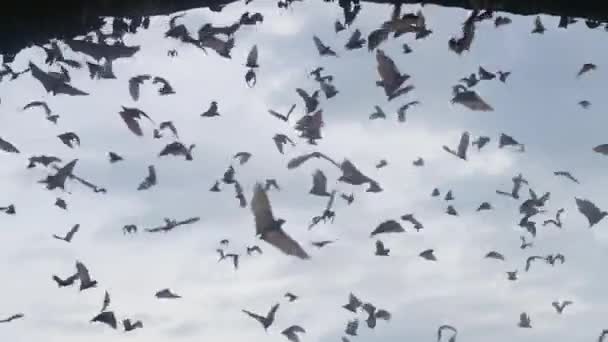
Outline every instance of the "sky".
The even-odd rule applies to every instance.
[[[0,136],[19,147],[21,154],[0,153],[0,205],[15,204],[17,215],[0,215],[0,318],[22,311],[26,318],[0,325],[0,337],[8,341],[185,341],[286,341],[280,331],[296,323],[306,329],[300,341],[339,341],[348,320],[361,319],[357,341],[434,341],[438,326],[449,323],[458,329],[458,341],[593,341],[605,327],[608,299],[603,294],[603,264],[608,248],[606,220],[589,229],[586,219],[577,211],[574,197],[588,198],[604,209],[608,204],[602,167],[607,158],[591,150],[605,142],[604,74],[608,51],[601,42],[606,31],[588,29],[581,21],[565,30],[557,28],[558,17],[541,17],[547,28],[544,35],[531,35],[534,17],[510,16],[514,23],[496,29],[491,21],[479,23],[471,50],[459,56],[448,50],[448,39],[459,35],[468,11],[431,6],[403,6],[402,13],[422,10],[432,34],[421,41],[408,34],[380,45],[417,88],[388,103],[377,81],[375,53],[363,49],[347,52],[343,46],[356,27],[366,35],[390,17],[392,7],[367,3],[350,29],[336,34],[333,23],[343,15],[338,5],[319,2],[294,3],[291,9],[281,11],[272,1],[254,1],[246,9],[242,3],[228,5],[220,14],[203,9],[188,10],[178,21],[195,33],[204,23],[232,24],[245,10],[264,13],[264,23],[239,29],[231,60],[164,37],[170,17],[152,17],[150,28],[125,36],[125,44],[142,46],[135,57],[114,62],[115,80],[90,80],[86,69],[71,71],[72,84],[91,94],[83,97],[52,96],[30,75],[0,83]],[[282,190],[269,192],[274,214],[286,220],[285,230],[309,252],[310,261],[287,256],[256,237],[251,209],[239,207],[232,188],[224,185],[219,193],[207,191],[231,163],[249,201],[256,182],[275,177]],[[294,117],[304,115],[304,104],[294,90],[299,87],[311,92],[318,86],[308,72],[322,65],[340,93],[332,99],[321,99],[325,125],[317,146],[308,145],[293,129],[295,118],[285,123],[268,115],[268,108],[284,113],[295,103]],[[520,250],[520,235],[532,239],[518,224],[518,201],[495,194],[495,190],[510,190],[512,176],[522,173],[536,193],[552,192],[544,213],[537,217],[539,231],[532,248]],[[172,138],[152,139],[152,123],[143,121],[144,137],[133,136],[118,114],[122,106],[141,108],[157,122],[173,120],[183,144],[196,144],[192,161],[157,155]],[[49,174],[44,168],[26,169],[28,156],[52,154],[65,160],[79,159],[74,173],[106,188],[108,194],[97,194],[75,182],[66,183],[70,194],[48,190],[36,182]],[[292,170],[286,168],[289,158],[318,150],[340,161],[347,158],[384,188],[379,194],[338,182],[339,171],[319,159]],[[512,71],[506,83],[484,80],[473,89],[496,109],[479,113],[450,102],[452,86],[481,66],[490,71]],[[314,170],[323,169],[330,189],[356,195],[351,205],[337,198],[335,221],[307,230],[310,219],[323,211],[327,198],[309,195]],[[376,238],[368,235],[379,223],[412,212],[426,227],[418,233],[403,221],[406,233],[378,236],[391,251],[388,257],[374,256]],[[368,330],[363,313],[354,314],[342,309],[350,293],[392,313],[392,319]],[[99,312],[106,289],[117,318],[141,320],[145,327],[128,333],[88,321]],[[144,85],[138,102],[129,97],[128,79],[141,73],[167,78],[177,93],[159,97],[153,84]],[[51,275],[66,277],[74,272],[76,259],[85,263],[99,286],[79,293],[77,286],[58,289]],[[442,150],[443,144],[455,148],[463,131],[493,139],[481,152],[471,148],[466,162]],[[200,222],[163,234],[148,234],[141,229],[161,225],[165,217],[183,219],[199,215]],[[246,55],[255,43],[259,49],[258,83],[253,89],[244,85]],[[44,50],[34,46],[19,52],[12,67],[18,71],[30,61],[44,66]],[[274,303],[280,303],[275,323],[266,331],[240,309],[265,314]],[[567,258],[563,265],[534,264],[528,273],[523,270],[527,256],[559,253]],[[57,126],[48,122],[40,109],[21,110],[26,103],[44,99],[60,117]],[[217,248],[221,239],[231,240],[225,251],[242,254],[238,271],[228,262],[218,262]],[[509,134],[527,146],[525,154],[497,146],[500,133]],[[146,191],[136,191],[150,164],[156,167],[159,184]],[[315,34],[338,53],[339,57],[320,57],[311,39]],[[285,133],[298,143],[280,155],[271,137]],[[70,130],[81,136],[81,145],[71,150],[55,136]],[[562,229],[540,224],[560,208],[565,208]],[[397,122],[396,109],[414,99],[422,103],[408,110],[406,123]],[[154,293],[167,287],[184,297],[173,301],[157,300]],[[81,227],[70,244],[51,238],[67,232],[76,223]],[[219,105],[219,118],[199,117],[215,99]],[[558,315],[550,304],[557,299],[575,302]],[[242,150],[253,154],[249,162],[241,166],[231,157]],[[533,329],[517,328],[521,312],[530,314]],[[66,56],[85,63],[90,58],[76,53],[60,42]],[[377,104],[388,114],[387,120],[368,120]],[[571,171],[580,184],[552,175],[557,170]],[[417,255],[427,249],[434,248],[437,262],[426,261]],[[579,68],[592,61],[598,69],[577,78]],[[264,250],[261,256],[246,256],[246,247],[256,244]],[[139,234],[123,235],[121,228],[130,223],[140,227]],[[118,152],[126,160],[110,165],[107,152]],[[492,250],[502,253],[506,261],[483,259]],[[475,209],[486,200],[495,210],[476,213]],[[67,200],[68,211],[53,205],[57,196]],[[310,241],[337,240],[319,250]],[[519,280],[509,282],[505,272],[519,270]],[[289,291],[301,297],[291,304],[282,296]],[[444,213],[449,203],[457,209],[459,217]],[[407,42],[415,52],[404,56],[401,45]],[[442,196],[451,189],[456,200],[447,203]],[[593,104],[586,111],[576,103],[587,99]],[[423,168],[411,165],[419,156],[426,160]],[[442,191],[440,199],[429,196],[435,187]],[[383,158],[389,163],[382,169],[374,167]],[[170,48],[179,51],[176,58],[166,56]]]

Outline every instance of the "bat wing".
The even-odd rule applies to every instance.
[[[88,93],[74,87],[66,83],[59,83],[53,88],[54,92],[60,94],[64,94],[72,96],[84,96],[89,95]]]
[[[0,139],[0,149],[6,152],[11,153],[20,153],[20,151],[11,143],[1,138]]]
[[[256,183],[254,189],[254,193],[251,202],[251,209],[253,213],[255,218],[256,234],[262,234],[267,229],[273,225],[275,221],[272,211],[270,203],[267,195],[261,183]]]
[[[103,303],[102,308],[100,311],[102,312],[106,310],[109,306],[111,301],[109,293],[106,291],[105,291]]]
[[[79,229],[80,225],[79,224],[75,224],[67,234],[66,236],[66,240],[71,241],[71,240],[75,234]]]
[[[317,36],[313,36],[313,40],[316,47],[319,53],[320,54],[324,52],[326,48],[326,47],[322,42]]]
[[[286,117],[277,112],[273,110],[268,110],[269,113],[274,116],[280,119],[285,120],[286,118]]]
[[[470,137],[468,132],[464,132],[461,137],[460,142],[458,148],[458,156],[465,160],[466,160],[466,154],[469,144]]]
[[[599,216],[601,211],[600,210],[595,204],[588,200],[584,199],[575,198],[576,203],[579,211],[587,218],[591,226],[592,221],[591,217]]]
[[[91,282],[91,278],[88,270],[86,266],[82,263],[78,261],[76,263],[77,274],[82,283],[89,283]]]
[[[121,112],[120,114],[123,120],[131,132],[138,136],[143,136],[143,133],[141,128],[138,122],[134,117],[130,115],[125,112]]]
[[[288,255],[296,256],[302,259],[306,259],[310,258],[309,256],[300,245],[282,230],[275,230],[267,231],[264,235],[263,239],[280,250],[284,253]]]
[[[250,51],[248,55],[247,60],[246,66],[252,68],[256,67],[258,66],[257,62],[258,58],[258,50],[257,45],[254,45]]]
[[[326,210],[330,210],[332,207],[335,199],[336,191],[337,190],[333,190],[330,195],[330,197],[327,204],[326,209]]]
[[[191,224],[200,221],[200,217],[194,217],[177,223],[181,225],[187,224]]]
[[[306,154],[292,158],[288,163],[287,166],[288,169],[294,169],[298,167],[311,158],[315,156],[315,154],[313,153],[308,153],[310,154]]]

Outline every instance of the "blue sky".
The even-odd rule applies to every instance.
[[[380,45],[417,88],[402,98],[387,102],[377,80],[375,54],[365,50],[345,51],[343,47],[355,27],[366,35],[390,17],[391,6],[367,4],[351,28],[336,35],[332,23],[342,17],[340,8],[319,2],[295,3],[292,10],[280,11],[272,2],[254,1],[247,9],[264,13],[263,25],[243,27],[237,34],[231,61],[163,37],[169,17],[153,17],[150,29],[125,37],[126,44],[142,46],[135,58],[115,61],[116,80],[89,80],[87,70],[72,71],[73,84],[92,94],[85,97],[50,96],[30,75],[0,83],[2,137],[19,147],[21,155],[1,154],[2,203],[15,203],[17,216],[0,215],[0,275],[0,317],[23,311],[27,319],[0,326],[0,336],[11,341],[114,341],[286,340],[279,332],[295,323],[308,330],[301,341],[338,341],[353,314],[341,308],[351,292],[393,313],[391,322],[380,321],[373,332],[361,324],[359,340],[435,340],[437,327],[446,323],[458,327],[460,341],[517,341],[594,340],[605,326],[602,318],[608,310],[601,273],[608,242],[605,221],[588,230],[585,218],[576,211],[574,196],[591,199],[601,208],[608,206],[602,169],[605,157],[592,152],[592,147],[606,142],[602,76],[608,52],[601,44],[605,31],[588,29],[581,23],[564,30],[557,28],[558,18],[542,17],[548,31],[543,35],[531,35],[534,17],[511,16],[513,24],[496,29],[491,21],[479,24],[472,50],[460,56],[448,51],[447,40],[459,33],[467,11],[428,6],[422,8],[433,34],[421,41],[407,35]],[[239,208],[232,187],[217,193],[207,191],[240,150],[254,154],[248,164],[234,167],[249,199],[255,182],[275,177],[283,190],[269,193],[275,215],[287,219],[285,229],[309,251],[312,260],[302,261],[283,255],[255,237],[251,210]],[[323,138],[315,148],[298,139],[292,124],[273,119],[266,110],[286,111],[296,102],[295,116],[302,116],[305,107],[295,91],[298,86],[311,92],[317,85],[306,73],[318,66],[325,67],[341,94],[320,102],[324,112]],[[519,250],[518,202],[495,194],[496,189],[508,190],[516,174],[523,173],[536,192],[552,191],[546,214],[538,217],[539,234],[532,249]],[[35,182],[47,175],[43,169],[26,170],[26,157],[44,152],[68,160],[79,158],[76,173],[109,189],[106,195],[97,195],[74,183],[67,184],[71,195],[48,191]],[[157,154],[170,139],[152,140],[152,124],[143,123],[145,137],[135,137],[117,115],[123,105],[141,108],[157,122],[173,120],[184,144],[196,143],[192,163],[179,158],[157,158]],[[339,172],[320,160],[287,171],[286,162],[293,157],[316,149],[338,160],[348,158],[386,190],[376,194],[336,182]],[[492,112],[475,112],[450,103],[452,86],[479,67],[513,72],[506,84],[485,80],[473,88],[496,109]],[[337,200],[335,222],[307,230],[308,221],[323,210],[326,199],[308,195],[315,169],[324,169],[330,189],[356,193],[353,205]],[[373,256],[375,240],[368,235],[379,223],[412,212],[426,227],[418,233],[405,223],[406,233],[380,237],[392,254],[384,258]],[[142,319],[145,329],[124,333],[87,322],[100,310],[104,289],[112,295],[111,307],[119,318]],[[194,32],[205,23],[231,24],[245,9],[239,2],[218,13],[193,9],[178,20]],[[76,259],[85,262],[100,287],[80,293],[76,288],[57,288],[50,275],[69,275]],[[128,78],[145,73],[166,77],[178,93],[160,97],[153,86],[143,86],[140,100],[135,104],[128,94]],[[151,228],[167,217],[181,219],[200,215],[201,221],[166,234],[123,236],[121,229],[126,223]],[[474,137],[486,135],[493,139],[480,153],[471,148],[466,163],[443,151],[442,145],[455,146],[465,129]],[[250,89],[244,83],[246,55],[255,43],[260,51],[257,87]],[[282,303],[275,323],[267,333],[240,309],[264,313],[276,302]],[[223,237],[232,240],[226,251],[242,253],[241,268],[235,272],[228,263],[217,263],[216,249]],[[529,273],[522,272],[528,255],[565,254],[565,265],[534,265]],[[39,110],[20,111],[26,103],[44,99],[60,117],[57,127],[48,122]],[[446,202],[429,196],[434,187],[453,190],[458,217],[445,215]],[[33,47],[20,52],[13,65],[18,70],[30,61],[43,65],[43,50]],[[526,145],[526,154],[497,148],[497,137],[503,131]],[[158,185],[147,191],[135,191],[151,163],[157,167]],[[276,133],[287,134],[299,143],[280,156],[271,138]],[[339,58],[319,57],[311,36],[316,35],[340,54]],[[83,144],[71,151],[55,135],[75,130]],[[82,227],[70,245],[51,238],[77,223]],[[409,110],[406,123],[397,123],[396,108],[413,99],[423,103]],[[563,206],[563,230],[539,224]],[[174,301],[158,301],[153,293],[167,286],[185,298]],[[216,99],[221,117],[208,119],[198,116]],[[552,175],[556,170],[569,170],[581,181],[580,186]],[[575,303],[557,316],[550,302],[568,298]],[[531,315],[533,329],[517,329],[519,314],[524,311]],[[377,104],[390,116],[386,121],[367,120]],[[439,261],[433,264],[416,256],[425,249],[434,248]],[[577,79],[578,69],[585,63],[596,62],[598,69]],[[259,243],[265,254],[247,258],[245,246]],[[505,254],[506,262],[482,259],[491,249]],[[337,239],[335,244],[317,251],[309,241]],[[126,161],[110,165],[106,152],[119,152]],[[58,195],[68,201],[68,212],[52,206]],[[60,43],[66,55],[82,62],[88,60]],[[509,283],[504,272],[519,269],[520,280]],[[482,201],[493,203],[494,211],[474,212]],[[282,294],[289,291],[302,297],[288,304]],[[407,41],[415,52],[403,56],[400,46]],[[427,165],[418,169],[410,163],[421,156]],[[593,104],[587,111],[576,104],[585,98]],[[381,158],[389,164],[379,171],[374,167]],[[172,60],[165,53],[176,48],[180,55]],[[404,7],[403,12],[419,10],[420,6]]]

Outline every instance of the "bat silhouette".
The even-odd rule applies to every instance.
[[[593,226],[601,221],[608,213],[608,212],[600,210],[594,203],[586,199],[575,198],[575,202],[580,213],[584,215],[587,219],[589,223],[589,228],[593,227]]]
[[[53,235],[53,237],[57,239],[62,240],[69,243],[72,239],[74,235],[78,232],[80,226],[79,224],[75,224],[67,233],[64,237],[61,237],[57,235]]]
[[[98,61],[103,58],[107,60],[114,60],[120,58],[130,58],[141,49],[139,46],[128,46],[120,44],[109,45],[104,43],[94,43],[89,41],[69,39],[64,41],[74,52],[81,52],[92,57],[93,58]]]
[[[182,298],[181,296],[174,293],[169,289],[167,288],[157,291],[155,294],[156,297],[160,299],[175,299]]]
[[[67,132],[61,134],[57,136],[64,144],[71,148],[74,148],[74,143],[76,143],[79,147],[80,145],[80,139],[78,135],[76,133],[72,132]]]
[[[130,108],[122,106],[122,111],[119,112],[119,114],[131,132],[138,136],[143,136],[143,132],[139,123],[138,120],[144,117],[154,123],[154,122],[146,113],[139,109],[135,108]]]
[[[108,155],[110,163],[115,163],[123,160],[123,157],[114,152],[109,152]]]
[[[526,262],[525,271],[528,272],[530,268],[533,261],[538,260],[543,260],[547,259],[545,257],[537,256],[531,256],[527,258]]]
[[[455,151],[444,145],[443,148],[446,152],[450,153],[457,157],[466,161],[467,159],[467,155],[466,155],[469,144],[469,137],[470,137],[468,132],[463,132],[465,133],[462,133],[460,141],[458,146],[457,151]]]
[[[286,115],[281,114],[271,109],[267,111],[271,114],[271,115],[283,121],[287,122],[294,109],[296,108],[296,104],[293,104],[290,108]]]
[[[32,168],[36,167],[37,164],[41,164],[46,167],[47,166],[53,163],[57,162],[61,162],[61,159],[53,156],[42,155],[38,156],[33,156],[28,158],[29,163],[26,168]]]
[[[427,260],[432,261],[436,261],[437,259],[434,254],[434,250],[432,249],[427,249],[419,254],[419,256]]]
[[[456,328],[450,325],[442,325],[438,328],[437,333],[437,342],[440,342],[445,331],[448,331],[452,333],[452,335],[448,340],[448,342],[456,342],[456,338],[458,332]]]
[[[247,252],[247,254],[251,256],[254,253],[252,252],[257,252],[259,254],[263,254],[263,252],[261,248],[259,246],[255,245],[253,246],[249,246],[246,248]]]
[[[283,296],[287,298],[289,302],[293,302],[299,298],[299,297],[289,292],[288,292]]]
[[[65,78],[58,77],[53,74],[45,72],[37,66],[31,62],[29,62],[29,68],[31,71],[32,76],[40,82],[48,93],[52,93],[54,95],[60,94],[64,94],[72,96],[76,96],[89,95],[89,94],[72,86],[68,84],[69,80],[66,81]]]
[[[78,160],[79,159],[75,159],[58,169],[56,173],[48,176],[43,180],[37,182],[41,183],[46,184],[47,189],[52,190],[56,188],[60,188],[65,190],[65,182],[67,178],[72,176],[73,170]]]
[[[531,324],[531,320],[527,313],[524,312],[520,314],[518,325],[521,328],[532,328]]]
[[[148,174],[144,180],[140,183],[137,189],[138,190],[146,190],[153,186],[157,184],[157,178],[155,168],[153,165],[149,165],[151,166],[148,166]]]
[[[167,80],[161,77],[158,77],[158,76],[153,78],[153,84],[161,84],[161,88],[158,89],[159,96],[160,95],[166,95],[175,94],[175,92],[173,88]]]
[[[453,97],[450,103],[457,103],[462,105],[473,111],[494,111],[493,107],[484,101],[475,91],[467,90],[464,86],[460,85],[453,86]]]
[[[158,157],[170,155],[177,156],[184,156],[185,160],[189,161],[193,161],[192,151],[196,146],[195,144],[191,144],[188,148],[181,142],[176,141],[166,145],[159,153]]]
[[[258,62],[258,50],[257,45],[253,45],[253,46],[249,52],[247,58],[246,63],[246,67],[253,68],[257,68],[259,67]]]
[[[11,143],[1,138],[0,139],[0,150],[2,150],[9,153],[20,153],[20,151]]]
[[[288,340],[294,342],[299,342],[300,340],[299,336],[296,334],[301,333],[306,333],[305,329],[298,325],[293,325],[289,327],[284,330],[280,333],[287,337]]]
[[[378,240],[377,239],[375,246],[375,255],[380,256],[388,256],[390,252],[390,249],[385,248],[385,247],[382,241]]]
[[[144,230],[151,233],[166,232],[167,232],[174,229],[179,226],[184,225],[191,224],[199,221],[201,217],[193,217],[182,221],[178,221],[167,218],[163,219],[165,220],[165,225],[159,227],[151,228],[147,228]]]
[[[117,329],[117,323],[116,318],[113,311],[105,311],[98,314],[90,320],[92,321],[90,322],[97,322],[106,324],[114,329]]]
[[[107,290],[106,292],[105,290],[104,297],[101,310],[100,311],[100,312],[104,312],[109,306],[111,302],[111,299],[109,294]]]
[[[337,54],[328,46],[323,43],[319,37],[318,39],[317,35],[313,36],[313,40],[316,47],[320,56],[332,56],[337,57]]]
[[[317,108],[319,104],[318,98],[319,94],[318,90],[314,92],[311,96],[304,90],[300,88],[296,88],[296,92],[303,100],[305,104],[306,110],[307,113],[311,113],[315,111]]]
[[[11,322],[15,320],[24,318],[24,314],[20,313],[16,313],[18,314],[14,314],[4,319],[0,319],[0,323],[7,323]]]
[[[262,316],[247,310],[241,310],[250,317],[253,318],[259,322],[264,328],[266,330],[272,325],[275,319],[275,315],[280,305],[278,303],[274,305],[273,305],[269,311],[266,315],[267,316]]]
[[[562,302],[561,303],[557,301],[552,302],[552,305],[555,309],[558,314],[562,314],[566,306],[573,304],[573,302],[568,300],[566,300]]]
[[[269,199],[265,191],[260,183],[256,183],[253,196],[251,202],[251,209],[255,219],[256,234],[262,239],[280,250],[286,254],[296,256],[302,259],[309,259],[308,255],[296,241],[286,234],[282,227],[285,222],[283,219],[275,219],[273,215]]]
[[[362,34],[360,30],[359,29],[355,29],[350,37],[346,43],[345,46],[346,49],[349,50],[359,49],[363,47],[366,42],[366,39],[362,38]]]
[[[370,233],[370,237],[372,237],[379,234],[388,233],[400,233],[405,232],[405,230],[397,221],[393,220],[388,220],[381,223]]]
[[[131,319],[124,319],[123,322],[124,331],[127,332],[134,330],[138,328],[143,328],[143,324],[142,321],[138,320],[139,321],[132,322]]]
[[[56,206],[64,210],[67,210],[68,208],[68,204],[61,198],[57,197],[57,199],[55,201],[55,206]]]
[[[151,75],[136,75],[138,76],[131,77],[128,82],[129,86],[129,92],[133,100],[136,101],[139,99],[140,93],[140,87],[143,83],[143,82],[151,79]]]
[[[62,279],[56,275],[54,275],[53,274],[52,279],[57,283],[58,287],[65,287],[73,285],[76,280],[79,279],[78,273],[75,274],[65,279]]]
[[[83,291],[97,286],[97,281],[93,280],[90,276],[89,270],[87,268],[82,262],[78,261],[76,263],[76,268],[78,277],[80,280],[80,291]]]

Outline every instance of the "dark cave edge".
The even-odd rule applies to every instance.
[[[0,54],[13,55],[22,49],[33,44],[41,44],[52,38],[65,39],[85,34],[100,27],[101,23],[99,17],[108,16],[115,17],[167,15],[176,12],[194,8],[206,7],[217,10],[223,6],[238,1],[234,0],[55,0],[50,6],[48,0],[21,0],[5,7],[0,14]],[[608,22],[608,1],[586,0],[427,0],[360,0],[364,11],[365,3],[394,4],[392,3],[415,4],[420,3],[471,9],[474,2],[481,9],[485,9],[508,12],[521,15],[548,14],[548,15],[573,17]],[[334,5],[346,3],[349,0],[335,0]],[[277,1],[275,0],[253,0],[257,1]],[[306,2],[296,4],[302,7]],[[308,1],[323,1],[321,0],[304,0]]]

